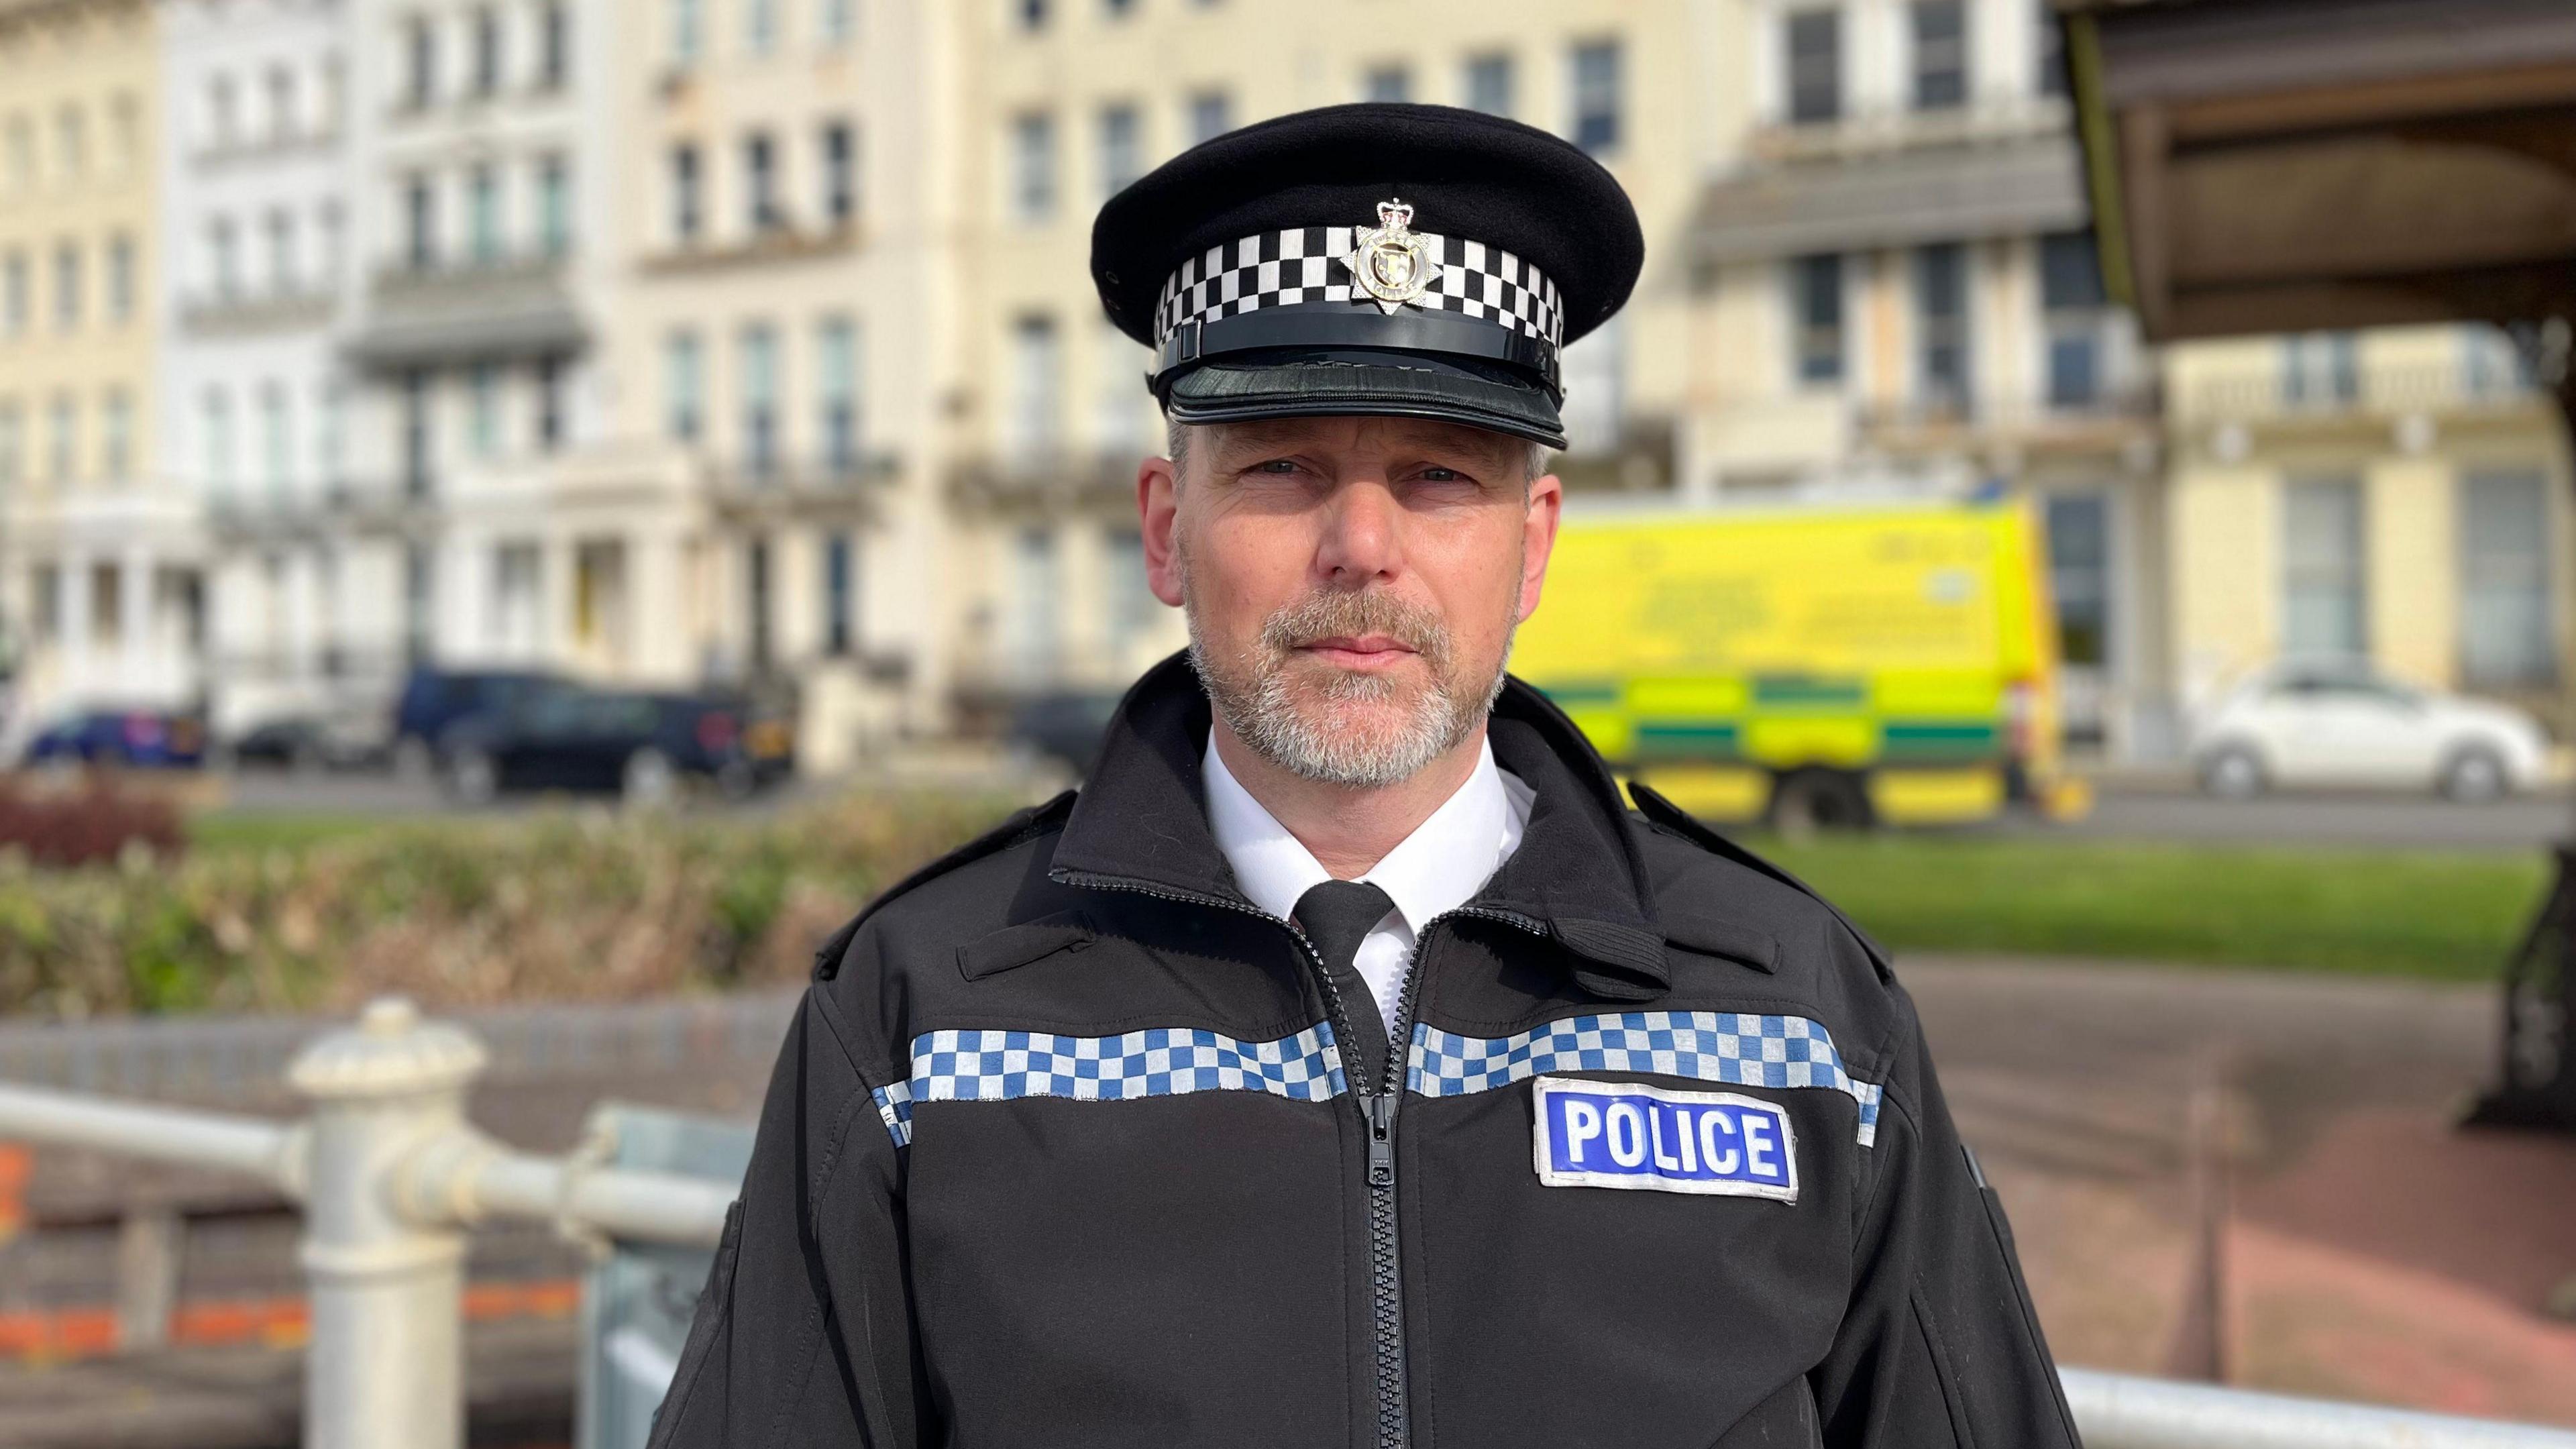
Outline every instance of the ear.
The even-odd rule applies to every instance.
[[[1169,606],[1178,607],[1183,602],[1176,544],[1179,480],[1172,460],[1158,456],[1145,459],[1139,466],[1136,486],[1147,581],[1156,599]]]
[[[1531,482],[1523,525],[1524,533],[1523,567],[1520,585],[1519,619],[1527,620],[1539,605],[1544,577],[1560,521],[1563,489],[1560,478],[1551,473]]]

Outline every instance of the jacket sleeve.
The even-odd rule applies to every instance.
[[[743,1449],[826,1444],[908,1449],[930,1437],[919,1417],[923,1404],[904,1252],[897,1149],[873,1094],[856,1065],[846,1022],[820,987],[809,990],[791,1025],[764,1102],[751,1161],[647,1449]]]
[[[1961,1142],[1939,1090],[1911,1002],[1895,987],[1901,1018],[1872,1148],[1875,1180],[1856,1232],[1853,1293],[1832,1351],[1810,1374],[1827,1445],[1835,1449],[1946,1446],[1969,1449],[2075,1449],[2078,1439],[2022,1276],[2000,1201]]]

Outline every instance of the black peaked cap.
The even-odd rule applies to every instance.
[[[1159,291],[1184,259],[1257,233],[1299,226],[1373,223],[1377,203],[1398,196],[1417,207],[1417,228],[1483,242],[1531,261],[1556,283],[1563,300],[1565,342],[1595,329],[1623,306],[1642,267],[1644,242],[1632,204],[1612,174],[1572,143],[1520,122],[1453,107],[1373,101],[1297,112],[1233,131],[1187,150],[1110,198],[1096,217],[1092,241],[1092,274],[1109,317],[1123,332],[1151,347]]]

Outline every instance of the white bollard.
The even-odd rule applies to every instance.
[[[461,1304],[465,1233],[455,1225],[418,1223],[399,1210],[391,1185],[404,1158],[431,1140],[463,1130],[465,1091],[487,1060],[475,1037],[455,1026],[423,1021],[409,1000],[385,997],[368,1005],[356,1027],[314,1041],[290,1066],[289,1081],[312,1104],[306,1234],[301,1255],[309,1282],[311,1311],[304,1441],[305,1449],[460,1449],[465,1432]]]

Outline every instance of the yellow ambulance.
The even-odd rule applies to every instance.
[[[1785,828],[1971,822],[2022,801],[2055,816],[2081,812],[2086,797],[2061,771],[2051,622],[2039,529],[2025,505],[1999,501],[1743,511],[1634,512],[1570,509],[1556,544],[1541,608],[1520,628],[1511,668],[1562,706],[1617,769],[1710,819],[1768,820]]]

